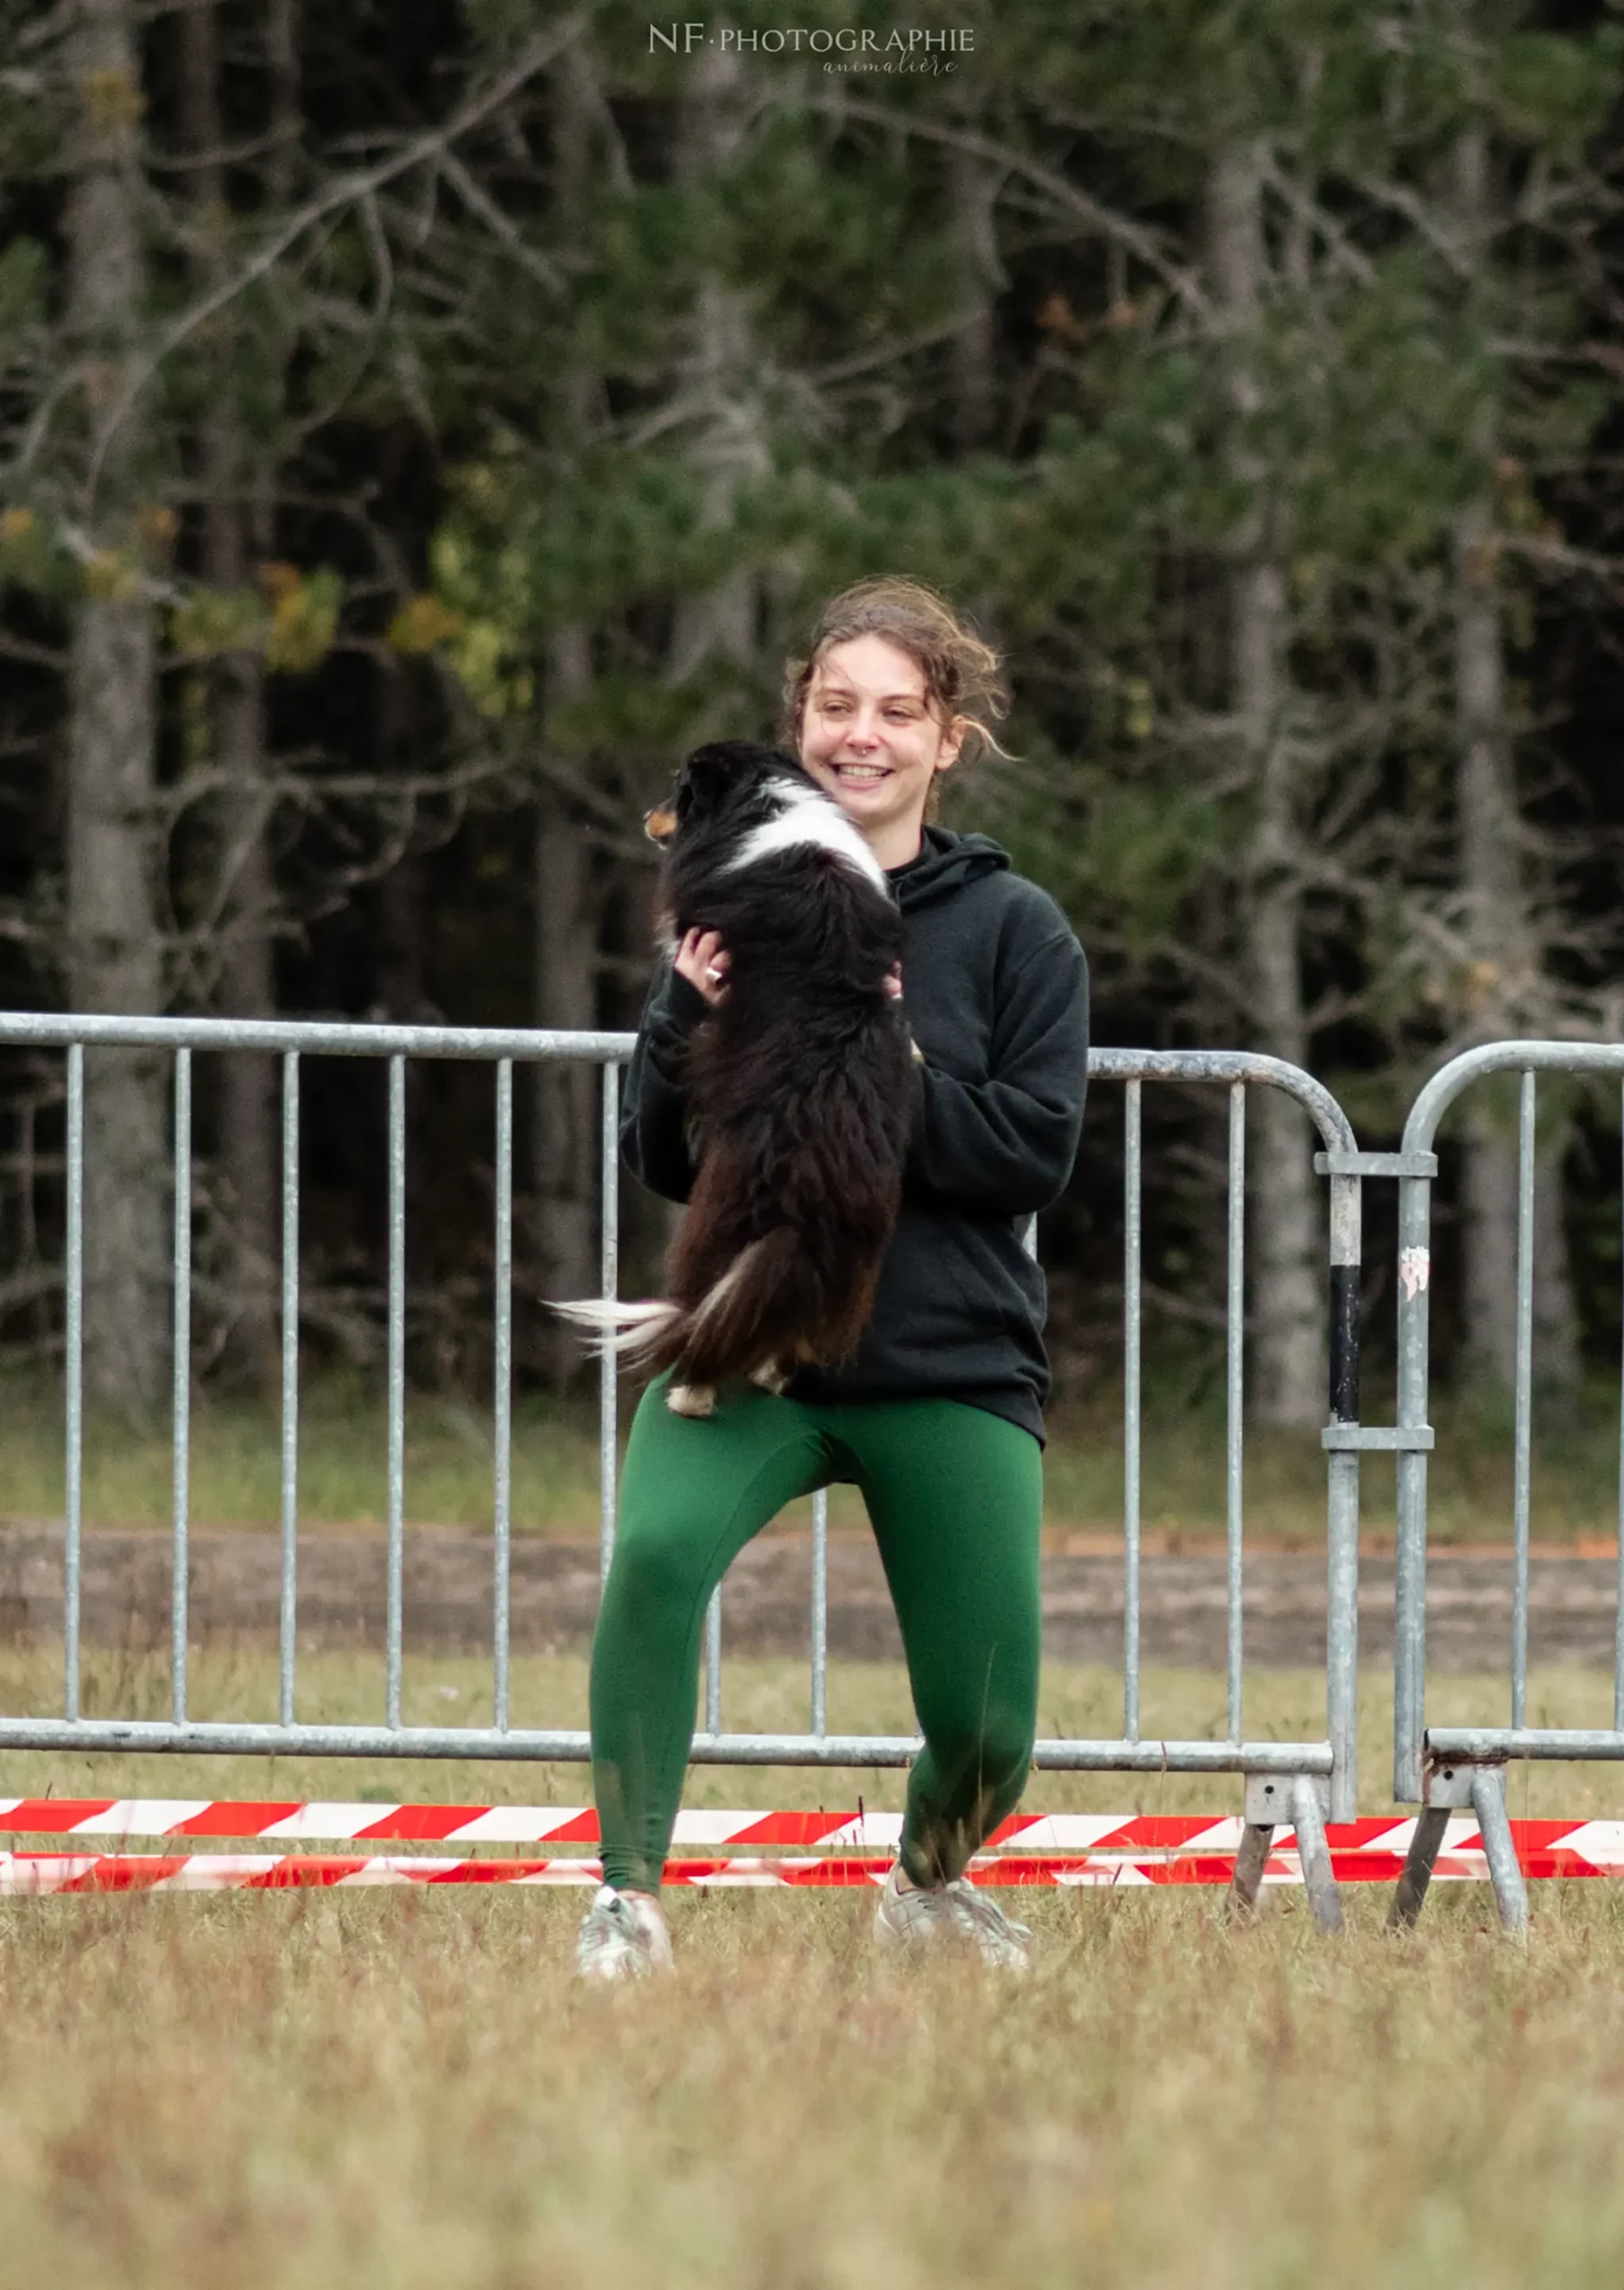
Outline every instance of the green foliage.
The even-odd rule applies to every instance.
[[[80,588],[80,570],[51,525],[31,508],[19,505],[0,512],[0,581],[46,598],[70,596]]]
[[[1495,46],[1492,64],[1494,106],[1502,126],[1518,140],[1537,145],[1552,159],[1564,165],[1581,164],[1587,142],[1603,130],[1624,82],[1624,24],[1600,23],[1587,38],[1531,30],[1514,31]]]
[[[286,674],[307,674],[320,665],[334,643],[343,598],[343,577],[328,567],[306,573],[292,564],[275,563],[263,568],[263,589],[216,590],[201,584],[192,585],[171,615],[171,634],[178,656],[192,661],[245,649],[261,652],[271,670]]]
[[[265,569],[272,602],[265,647],[267,665],[275,671],[293,674],[308,674],[318,665],[330,649],[335,636],[343,592],[343,577],[327,567],[302,574],[296,567],[274,564]]]
[[[9,354],[18,337],[41,324],[47,310],[47,251],[38,240],[19,237],[0,251],[0,357]]]
[[[1540,615],[1570,604],[1570,639],[1613,612],[1614,480],[1602,440],[1618,408],[1613,159],[1624,33],[1512,0],[1391,8],[1332,0],[927,0],[909,22],[977,35],[951,76],[867,75],[758,47],[733,76],[650,43],[648,17],[588,5],[571,76],[539,71],[488,115],[360,198],[352,185],[495,82],[557,15],[534,0],[472,0],[376,54],[341,12],[300,47],[300,118],[272,135],[273,74],[254,12],[229,12],[233,159],[204,196],[179,114],[172,24],[154,27],[145,87],[101,90],[125,106],[145,93],[142,304],[121,357],[171,344],[138,395],[134,478],[115,500],[84,501],[85,447],[119,372],[82,354],[68,319],[62,228],[73,172],[63,28],[0,81],[0,148],[13,190],[0,273],[7,444],[26,454],[0,519],[0,569],[43,684],[86,596],[152,598],[166,616],[162,771],[208,751],[209,660],[246,649],[310,691],[276,694],[274,716],[385,781],[403,742],[376,735],[379,674],[445,695],[451,742],[420,716],[414,772],[468,744],[512,802],[532,753],[569,763],[603,805],[582,827],[604,1006],[634,989],[642,942],[635,809],[694,736],[772,721],[782,660],[830,590],[865,572],[912,572],[974,609],[1010,655],[1014,757],[949,790],[950,820],[997,831],[1104,947],[1125,1006],[1237,1027],[1265,742],[1237,728],[1236,569],[1265,561],[1282,581],[1281,770],[1315,1053],[1350,1057],[1349,1090],[1386,1119],[1412,1076],[1484,1004],[1459,927],[1454,654],[1466,571],[1492,602],[1504,699],[1498,727],[1541,807],[1513,861],[1535,883],[1552,997],[1617,975],[1609,768],[1564,728],[1581,683]],[[523,829],[447,877],[518,944],[535,929]],[[1255,276],[1232,307],[1214,253],[1218,161],[1256,167]],[[243,535],[227,570],[206,579],[205,480],[242,496]],[[816,22],[887,38],[897,27],[887,0],[830,0]],[[707,654],[679,657],[682,634],[718,597],[739,607]],[[319,907],[289,803],[278,878]],[[1479,214],[1460,213],[1461,160],[1482,140],[1491,191]],[[774,0],[739,0],[729,30],[777,34]],[[322,207],[250,281],[243,274],[314,196]],[[224,276],[243,279],[200,324],[187,318]],[[1468,568],[1458,552],[1466,512],[1487,528]],[[335,905],[367,869],[358,826]],[[485,991],[460,954],[446,1000]],[[28,866],[54,879],[53,827]],[[30,784],[19,816],[52,810]]]
[[[172,616],[171,633],[177,650],[187,658],[199,659],[242,649],[264,648],[268,617],[263,596],[252,590],[222,592],[200,586],[191,590]]]

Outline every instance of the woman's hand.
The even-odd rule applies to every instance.
[[[673,960],[674,970],[695,988],[713,1008],[724,998],[731,958],[717,932],[691,929],[682,937]],[[886,977],[884,987],[890,997],[901,1000],[903,991],[901,970],[899,963]]]
[[[714,1007],[721,1002],[726,991],[726,976],[732,962],[718,932],[691,929],[683,936],[673,960],[673,969],[699,992],[707,1004]]]

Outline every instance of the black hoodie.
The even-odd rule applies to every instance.
[[[854,1360],[840,1370],[801,1370],[789,1385],[790,1395],[816,1403],[935,1395],[981,1406],[1044,1438],[1042,1410],[1050,1381],[1041,1334],[1046,1304],[1044,1276],[1021,1244],[1027,1218],[1058,1198],[1072,1170],[1084,1108],[1088,1033],[1087,968],[1083,952],[1061,910],[1044,890],[1012,871],[1007,854],[988,838],[928,826],[918,858],[890,876],[906,924],[903,1007],[924,1062],[915,1065],[915,1110],[900,1219],[881,1272],[872,1316]],[[686,1201],[693,1185],[682,1068],[687,1039],[707,1008],[699,992],[666,965],[655,977],[627,1079],[620,1143],[628,1166],[648,1188],[672,1200]]]

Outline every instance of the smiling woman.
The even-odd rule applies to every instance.
[[[783,732],[813,776],[833,794],[888,869],[906,865],[919,855],[923,824],[935,814],[939,775],[954,766],[963,751],[998,748],[987,719],[1002,714],[1004,703],[996,654],[935,593],[911,581],[882,579],[859,583],[833,600],[820,618],[808,659],[792,662],[785,688]]]
[[[800,753],[804,766],[839,802],[885,868],[904,865],[918,857],[923,818],[938,774],[951,768],[960,750],[962,729],[931,707],[923,668],[896,644],[879,635],[864,635],[829,648],[815,668],[800,721]]]
[[[692,1738],[700,1634],[709,1595],[736,1553],[787,1503],[835,1481],[861,1488],[894,1600],[925,1748],[911,1772],[900,1858],[878,1896],[876,1942],[914,1955],[957,1946],[1006,1971],[1025,1968],[1028,1935],[963,1879],[969,1856],[1021,1796],[1036,1726],[1045,1357],[1043,1275],[1022,1244],[1024,1227],[1067,1183],[1081,1125],[1087,1048],[1087,965],[1065,914],[985,835],[952,834],[930,821],[938,778],[970,748],[996,744],[987,723],[1002,708],[996,654],[936,594],[909,581],[867,581],[832,600],[785,684],[785,741],[861,835],[901,913],[903,1008],[915,1045],[901,1204],[865,1327],[850,1358],[834,1367],[799,1367],[781,1390],[725,1388],[703,1420],[672,1414],[658,1381],[639,1405],[625,1461],[618,1538],[593,1649],[590,1724],[605,1883],[582,1926],[577,1964],[588,1977],[618,1979],[670,1964],[658,1892]],[[632,1174],[666,1199],[688,1200],[695,1184],[688,1074],[689,1045],[730,989],[730,952],[715,931],[686,937],[653,986],[627,1080],[621,1143]]]

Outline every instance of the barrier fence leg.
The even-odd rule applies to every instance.
[[[1526,1883],[1517,1856],[1506,1808],[1503,1767],[1483,1766],[1472,1775],[1470,1802],[1479,1825],[1503,1929],[1510,1934],[1525,1934],[1528,1919],[1528,1899]]]
[[[1412,1929],[1419,1918],[1451,1813],[1448,1805],[1427,1805],[1417,1817],[1404,1870],[1397,1887],[1388,1921],[1390,1930]]]
[[[1307,1892],[1315,1923],[1325,1933],[1340,1933],[1343,1928],[1342,1908],[1327,1843],[1319,1796],[1313,1778],[1298,1775],[1291,1784],[1290,1810]]]
[[[1325,1835],[1320,1784],[1307,1775],[1285,1779],[1252,1774],[1247,1777],[1244,1827],[1232,1875],[1230,1899],[1231,1912],[1238,1917],[1248,1917],[1255,1909],[1275,1828],[1289,1824],[1294,1830],[1310,1908],[1319,1929],[1332,1934],[1343,1930],[1342,1910]]]
[[[1249,1918],[1255,1912],[1273,1832],[1273,1823],[1246,1822],[1232,1873],[1230,1904],[1231,1911],[1238,1918]]]
[[[1419,1918],[1451,1811],[1469,1810],[1476,1819],[1503,1928],[1510,1934],[1523,1934],[1528,1920],[1528,1899],[1506,1811],[1504,1764],[1452,1762],[1434,1764],[1424,1775],[1425,1809],[1419,1816],[1389,1917],[1390,1930],[1411,1928]]]

